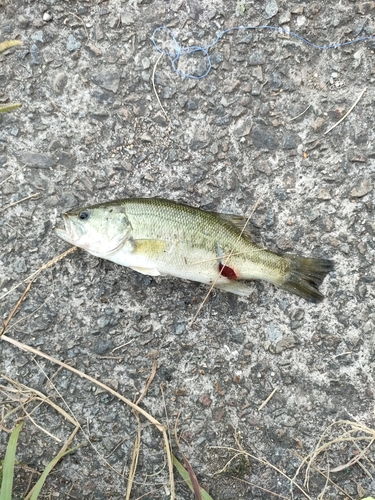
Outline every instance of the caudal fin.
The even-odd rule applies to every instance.
[[[334,269],[333,261],[327,259],[307,258],[290,255],[284,255],[284,257],[289,259],[290,266],[285,278],[284,282],[278,285],[282,289],[299,296],[313,303],[317,303],[322,301],[324,297],[318,289],[327,274]]]

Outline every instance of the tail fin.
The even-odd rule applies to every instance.
[[[334,268],[333,261],[325,259],[309,258],[300,257],[292,255],[284,255],[285,258],[289,259],[289,270],[286,275],[284,282],[279,285],[278,286],[282,289],[299,296],[313,303],[317,303],[322,301],[324,297],[318,289],[325,277]]]

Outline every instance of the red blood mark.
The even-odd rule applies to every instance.
[[[237,280],[238,277],[236,273],[233,269],[228,266],[224,265],[223,264],[219,262],[219,271],[221,275],[231,280]]]

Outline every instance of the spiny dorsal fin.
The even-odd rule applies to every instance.
[[[260,237],[259,233],[253,224],[249,221],[247,217],[238,215],[218,213],[219,212],[213,212],[216,216],[229,225],[233,227],[242,232],[243,237],[248,239],[253,242],[259,241]]]

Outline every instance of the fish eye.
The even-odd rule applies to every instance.
[[[89,212],[86,210],[82,211],[78,214],[78,216],[80,220],[87,220],[89,217]]]

